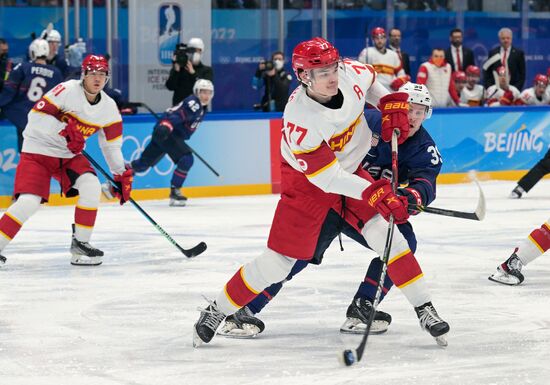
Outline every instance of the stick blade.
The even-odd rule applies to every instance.
[[[198,244],[190,249],[181,249],[182,253],[187,257],[192,258],[199,255],[204,252],[207,248],[207,244],[205,242],[201,242]]]
[[[478,205],[475,211],[475,213],[479,221],[484,220],[486,212],[486,208],[485,197],[482,189],[477,179],[473,179],[473,180],[477,187],[479,191],[479,196]]]

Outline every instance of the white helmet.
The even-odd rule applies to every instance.
[[[46,29],[42,31],[41,36],[42,38],[47,40],[49,42],[61,42],[61,35],[57,30],[53,29],[51,29],[48,33],[48,30]]]
[[[194,37],[190,39],[187,45],[190,48],[197,48],[202,50],[203,52],[204,50],[204,43],[202,39],[197,37]]]
[[[409,95],[408,102],[422,105],[426,106],[426,114],[425,119],[429,119],[432,114],[432,98],[427,88],[424,84],[420,84],[408,82],[399,88],[399,92],[405,92]]]
[[[49,45],[47,41],[43,39],[34,39],[29,46],[29,57],[30,57],[32,61],[34,61],[39,58],[43,57],[47,57],[49,54]]]
[[[214,88],[213,84],[210,80],[204,79],[198,79],[195,83],[193,87],[193,91],[194,95],[198,96],[200,90],[208,90],[212,91],[212,98],[214,95]]]

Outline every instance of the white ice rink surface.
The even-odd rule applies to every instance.
[[[524,200],[507,200],[513,182],[482,182],[487,199],[487,217],[482,223],[427,214],[412,219],[419,242],[417,254],[430,285],[434,302],[441,316],[452,325],[447,349],[439,348],[428,334],[420,330],[415,312],[395,287],[379,307],[394,316],[388,333],[370,337],[363,360],[351,368],[340,366],[336,356],[345,348],[356,348],[361,336],[341,336],[338,330],[345,317],[345,311],[374,254],[344,237],[344,253],[334,241],[321,266],[310,266],[287,285],[261,315],[267,329],[254,340],[217,339],[199,349],[192,349],[192,327],[199,315],[195,308],[206,305],[201,294],[213,298],[241,264],[256,256],[264,247],[278,196],[191,199],[187,208],[169,208],[166,201],[142,201],[143,207],[185,248],[204,240],[209,245],[206,253],[189,261],[169,243],[130,205],[102,204],[92,243],[106,252],[102,267],[76,267],[69,264],[70,225],[73,217],[73,207],[45,207],[35,215],[3,253],[9,261],[0,271],[0,385],[225,384],[384,384],[501,385],[550,384],[550,255],[542,256],[524,269],[526,280],[521,287],[501,286],[486,280],[498,264],[508,257],[515,245],[549,217],[550,181],[541,182]],[[475,209],[478,192],[473,184],[441,185],[433,206],[467,211]]]

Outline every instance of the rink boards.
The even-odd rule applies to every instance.
[[[465,181],[470,170],[476,170],[480,179],[517,179],[544,155],[550,143],[550,107],[502,107],[498,108],[447,109],[434,111],[433,117],[424,124],[436,142],[443,159],[442,173],[438,181],[442,183],[453,183]],[[280,182],[279,167],[279,148],[281,117],[277,114],[248,113],[218,114],[211,113],[199,127],[188,144],[220,174],[219,178],[206,167],[197,157],[185,183],[184,194],[190,197],[265,194],[279,191]],[[10,204],[16,166],[19,159],[16,149],[16,139],[15,128],[6,121],[1,121],[0,126],[0,207],[5,207]],[[135,177],[133,196],[137,199],[161,199],[167,197],[174,163],[166,156],[154,167]],[[156,120],[149,114],[124,117],[123,153],[127,162],[137,158],[151,139],[151,132]],[[86,151],[106,168],[96,137],[88,139]],[[50,203],[55,204],[69,203],[73,201],[60,197],[58,183],[54,181],[51,185]]]

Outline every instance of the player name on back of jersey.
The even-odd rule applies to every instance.
[[[51,69],[46,68],[41,66],[32,66],[31,70],[31,74],[34,74],[43,76],[51,78],[54,76],[54,71]]]

